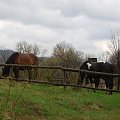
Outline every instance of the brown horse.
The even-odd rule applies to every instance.
[[[38,57],[36,55],[32,54],[23,54],[16,52],[14,53],[7,59],[6,64],[12,64],[27,65],[38,65]],[[15,78],[19,78],[19,70],[28,70],[28,76],[30,80],[31,78],[31,74],[32,76],[31,72],[32,68],[30,67],[16,66],[14,68],[13,66],[13,71],[15,75]],[[11,67],[9,66],[4,66],[3,70],[2,71],[2,75],[5,76],[9,76],[10,70]]]

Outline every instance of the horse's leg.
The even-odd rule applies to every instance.
[[[92,77],[89,77],[90,82],[91,86],[91,87],[95,88],[94,82]]]
[[[78,83],[78,85],[82,85],[83,83],[83,82],[85,75],[83,74],[79,74]]]
[[[38,68],[35,68],[34,71],[34,79],[36,79],[37,78],[38,80]]]
[[[104,77],[105,83],[105,88],[103,89],[108,89],[109,85],[108,84],[108,80],[105,78]],[[107,94],[107,90],[105,93]]]
[[[91,82],[90,78],[86,77],[85,83],[85,87],[89,82],[89,79]]]
[[[113,77],[111,76],[109,80],[109,89],[113,90],[111,89],[113,89]],[[112,94],[112,92],[113,91],[109,91],[109,94]]]
[[[100,78],[94,78],[95,88],[96,88],[98,88],[100,80]],[[95,90],[94,88],[94,93],[95,91]]]
[[[113,88],[113,77],[109,76],[111,77],[107,77],[106,82],[106,87],[107,89],[111,89],[112,90]],[[111,91],[107,92],[110,96],[112,93],[112,91]]]
[[[96,78],[95,81],[95,88],[98,88],[100,80],[100,78]]]
[[[90,87],[92,87],[93,83],[93,78],[89,76],[87,76],[85,83],[85,87],[88,83],[89,85],[89,80],[90,82]],[[89,90],[90,89],[86,90],[89,91]]]
[[[13,70],[15,77],[15,78],[19,78],[19,68],[14,67]]]
[[[32,69],[30,68],[28,68],[28,79],[31,80],[32,74]]]

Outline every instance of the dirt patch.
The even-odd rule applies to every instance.
[[[13,107],[9,108],[8,110],[3,113],[3,119],[8,120],[17,120],[15,119],[20,120],[33,120],[31,119],[40,120],[45,120],[45,118],[42,112],[42,108],[39,104],[23,101],[21,102],[17,105],[15,107],[13,103]]]
[[[105,108],[105,106],[101,104],[92,104],[86,103],[88,104],[84,104],[82,108],[83,112],[84,111],[97,110],[97,111]]]

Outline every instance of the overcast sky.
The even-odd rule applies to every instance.
[[[47,54],[50,54],[52,50],[53,47],[58,43],[62,41],[66,41],[68,43],[72,44],[73,47],[77,50],[84,51],[82,52],[87,52],[89,54],[98,54],[107,49],[107,43],[110,38],[110,35],[111,31],[118,31],[120,27],[120,0],[0,0],[0,46],[4,46],[7,48],[15,50],[15,46],[18,41],[25,41],[31,44],[35,43],[42,46],[42,48],[46,49],[50,52]]]

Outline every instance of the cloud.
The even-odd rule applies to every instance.
[[[108,46],[110,41],[106,40],[101,40],[103,41],[97,41],[95,44],[96,47],[101,51],[105,52],[106,51],[110,51]]]
[[[64,22],[66,19],[66,25],[68,21],[69,23],[70,18],[72,18],[80,16],[87,16],[88,18],[102,20],[115,21],[119,21],[120,19],[119,12],[120,14],[120,5],[118,1],[119,0],[110,0],[112,1],[106,0],[100,0],[102,1],[96,0],[74,0],[76,1],[70,0],[50,0],[52,1],[47,0],[41,1],[43,0],[29,0],[29,2],[26,0],[27,1],[11,0],[12,1],[6,0],[2,1],[0,1],[0,7],[1,19],[13,20],[20,21],[26,24],[44,24],[50,26],[51,24],[51,27],[55,25],[57,28],[57,25],[62,27],[65,25]]]
[[[42,45],[47,44],[59,38],[57,38],[57,33],[48,28],[47,28],[43,26],[33,26],[21,24],[21,23],[5,21],[0,21],[0,22],[3,26],[0,28],[1,38],[2,38],[1,40],[9,44],[9,46],[11,42],[12,43],[14,44],[11,46],[15,46],[16,42],[21,41],[26,41],[32,43],[37,43]]]
[[[81,50],[90,53],[97,53],[103,50],[104,49],[100,46],[104,46],[106,43],[103,41],[109,40],[111,30],[112,31],[114,31],[119,30],[120,18],[119,14],[120,12],[120,2],[117,0],[81,0],[28,0],[21,1],[19,0],[1,0],[0,3],[0,39],[2,42],[0,45],[5,44],[7,45],[5,46],[11,48],[15,48],[15,46],[16,42],[20,41],[20,40],[29,42],[33,44],[35,43],[39,44],[50,51],[52,51],[52,48],[58,43],[65,40],[67,42],[72,44],[77,50]]]
[[[73,0],[75,1],[71,0],[60,0],[62,1],[57,0],[47,1],[49,0],[44,0],[44,4],[42,4],[44,7],[47,6],[47,8],[54,9],[56,10],[59,9],[63,15],[70,17],[79,16],[79,15],[83,15],[83,14],[92,18],[97,19],[114,20],[120,20],[119,14],[120,10],[120,4],[118,0],[100,0],[102,1],[96,0]],[[117,12],[114,12],[115,11]]]

